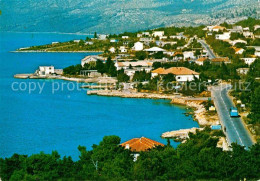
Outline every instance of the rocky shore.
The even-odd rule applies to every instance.
[[[94,95],[107,96],[111,96],[127,98],[141,98],[158,99],[170,99],[170,100],[174,98],[176,96],[172,95],[165,94],[153,93],[142,93],[133,91],[125,90],[127,91],[111,90],[90,90],[86,93],[89,95]]]
[[[203,126],[208,126],[215,125],[219,124],[219,120],[218,115],[213,113],[214,114],[208,114],[208,111],[207,111],[202,103],[205,101],[203,100],[190,100],[179,98],[173,98],[171,102],[171,103],[176,104],[185,105],[194,109],[194,118],[197,122],[198,120],[199,125],[205,127]]]

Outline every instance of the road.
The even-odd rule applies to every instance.
[[[247,148],[254,144],[251,138],[249,133],[242,122],[241,118],[239,117],[231,118],[229,113],[229,109],[234,106],[233,102],[232,101],[228,95],[228,90],[231,89],[231,85],[221,84],[219,86],[213,87],[211,91],[212,93],[212,97],[215,103],[216,108],[221,122],[222,124],[226,129],[226,133],[228,144],[230,145],[235,142]]]
[[[207,43],[203,40],[198,40],[199,44],[200,42],[203,47],[204,48],[205,48],[208,53],[208,55],[210,59],[217,58],[216,56]]]

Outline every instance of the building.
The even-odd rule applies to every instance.
[[[59,42],[52,42],[52,45],[59,44]]]
[[[192,51],[187,51],[183,52],[183,54],[184,60],[189,59],[195,59],[194,52]]]
[[[98,39],[101,40],[106,40],[108,36],[109,35],[101,34],[99,36],[98,34]]]
[[[36,70],[35,74],[42,76],[45,76],[54,74],[55,72],[54,66],[39,66],[39,68],[40,69]]]
[[[134,45],[133,50],[136,51],[142,51],[144,47],[143,45],[144,44],[140,42],[136,42]]]
[[[164,31],[154,31],[152,34],[152,36],[157,37],[163,37],[164,35]]]
[[[236,40],[229,42],[234,46],[238,43],[248,44],[247,43],[247,41],[239,39],[240,40]]]
[[[210,60],[206,57],[201,57],[194,62],[199,65],[204,65],[204,61],[205,62]]]
[[[224,32],[226,33],[220,34],[215,35],[215,38],[219,40],[229,40],[230,38],[231,37],[229,32]]]
[[[110,47],[109,52],[113,53],[117,52],[116,51],[115,47]]]
[[[220,26],[214,26],[212,29],[212,31],[216,32],[223,31],[227,28]]]
[[[249,72],[249,68],[239,68],[235,70],[237,71],[237,73],[241,75],[245,75]]]
[[[243,27],[241,26],[233,26],[233,28],[232,29],[228,29],[229,32],[232,33],[243,33]]]
[[[220,58],[215,58],[211,59],[211,63],[215,64],[219,64],[219,65],[223,63],[228,64],[226,63],[231,63],[231,60],[227,57],[218,57]]]
[[[145,49],[145,51],[146,51],[153,54],[154,53],[162,52],[166,52],[167,51],[163,49],[158,47],[151,47],[153,48]]]
[[[129,39],[129,36],[122,36],[122,39]]]
[[[254,36],[253,32],[245,31],[244,33],[243,31],[243,36],[247,38],[254,38]]]
[[[116,39],[112,39],[111,38],[110,43],[117,43],[119,41]]]
[[[130,61],[126,62],[126,61],[124,62],[116,62],[115,65],[117,69],[117,70],[126,69],[130,69],[128,68],[132,69],[139,70],[137,71],[146,70],[147,72],[151,71],[153,63],[153,62],[148,61],[144,61],[128,62]]]
[[[104,62],[105,58],[99,56],[93,55],[89,56],[87,56],[83,59],[81,61],[82,68],[86,63],[95,62],[98,60],[103,60]]]
[[[84,45],[93,45],[94,43],[90,41],[88,41],[84,43],[86,44]]]
[[[157,70],[152,71],[152,77],[155,77],[159,75],[163,75],[172,74],[176,76],[176,81],[181,82],[193,81],[195,76],[198,80],[199,78],[199,73],[196,72],[185,67],[172,67],[168,69],[161,68],[155,69]]]
[[[260,57],[260,51],[255,51],[255,56]]]
[[[255,31],[260,28],[260,25],[255,25],[254,27],[254,31]]]
[[[120,46],[120,52],[123,53],[127,53],[127,48],[124,46]]]
[[[77,43],[81,42],[79,41],[81,40],[75,40],[72,42]]]
[[[245,63],[246,64],[250,65],[257,59],[255,58],[241,58],[241,61],[242,59]]]
[[[148,151],[158,146],[164,146],[164,144],[158,142],[150,139],[148,138],[142,137],[140,138],[134,138],[121,144],[121,146],[134,152],[134,161],[136,161],[139,155],[139,151],[140,152]]]
[[[100,77],[103,75],[96,70],[81,70],[80,73],[80,75],[82,75],[90,77]]]
[[[242,52],[246,51],[242,48],[238,48],[234,47],[233,49],[235,50],[235,54],[240,54],[240,55],[244,53]]]

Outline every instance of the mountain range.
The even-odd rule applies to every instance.
[[[0,0],[0,8],[1,12],[0,19],[0,31],[44,32],[55,32],[78,33],[91,33],[95,32],[102,33],[118,33],[128,31],[136,31],[167,26],[195,26],[203,24],[214,24],[226,21],[230,23],[238,21],[249,17],[260,18],[260,2],[257,0],[43,0]]]

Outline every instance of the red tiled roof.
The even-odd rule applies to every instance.
[[[136,152],[146,151],[153,148],[157,146],[164,146],[164,144],[160,143],[150,139],[143,137],[139,138],[134,138],[126,142],[121,144],[121,146],[125,147],[126,149],[130,149],[131,151]]]
[[[156,73],[160,74],[164,72],[166,70],[163,68],[159,68],[157,69],[152,71],[152,73]]]
[[[203,62],[207,60],[209,58],[203,57],[200,58],[195,61]]]

